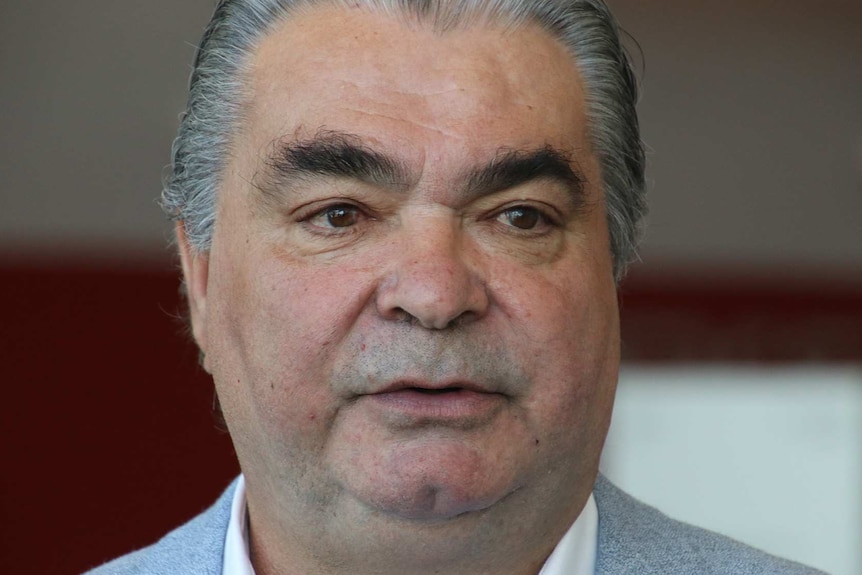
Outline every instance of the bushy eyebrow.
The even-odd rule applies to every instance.
[[[338,131],[320,131],[311,138],[303,140],[277,140],[264,160],[265,170],[255,176],[257,188],[266,196],[275,196],[296,182],[316,177],[327,177],[351,179],[389,190],[405,192],[417,184],[418,178],[402,161],[370,148],[360,136]],[[557,181],[567,187],[574,208],[581,208],[585,200],[585,177],[566,153],[549,145],[530,150],[501,149],[487,164],[467,171],[453,183],[461,192],[467,201],[534,181],[541,180]]]
[[[465,190],[468,195],[476,197],[515,187],[519,185],[539,180],[558,181],[567,187],[575,208],[582,207],[585,200],[585,177],[571,160],[567,154],[549,145],[536,150],[507,150],[499,152],[495,158],[484,167],[470,172],[466,178]]]
[[[275,187],[280,187],[295,180],[319,176],[352,179],[388,189],[405,190],[411,186],[411,180],[408,170],[399,162],[364,145],[360,137],[342,132],[322,131],[309,139],[293,141],[279,141],[275,143],[270,154],[265,160],[266,172],[266,181]]]

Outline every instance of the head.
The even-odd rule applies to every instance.
[[[290,563],[310,572],[535,572],[577,515],[591,490],[610,416],[618,369],[619,338],[615,283],[641,209],[639,200],[611,199],[614,185],[627,197],[640,198],[641,156],[632,106],[634,88],[607,11],[596,3],[576,3],[567,11],[545,5],[336,3],[227,2],[220,4],[197,61],[190,111],[183,122],[169,191],[184,190],[174,208],[194,333],[217,389],[247,483],[253,553],[260,573]],[[628,114],[629,123],[599,124],[595,114],[613,109]],[[614,238],[615,224],[626,238]]]
[[[611,248],[616,280],[620,281],[635,254],[646,209],[644,171],[645,161],[636,112],[637,86],[626,52],[621,44],[617,24],[603,0],[494,0],[488,3],[471,0],[363,0],[355,4],[408,15],[442,30],[482,18],[496,18],[509,22],[533,22],[562,43],[576,62],[586,89],[588,134],[601,166]],[[189,102],[174,144],[172,169],[163,192],[162,206],[171,218],[182,222],[189,242],[197,251],[206,252],[212,240],[218,195],[233,136],[242,123],[246,91],[245,76],[252,52],[268,31],[292,13],[320,4],[339,2],[316,0],[221,0],[199,46],[191,79]]]

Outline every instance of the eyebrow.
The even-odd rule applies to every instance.
[[[538,180],[548,180],[561,182],[568,189],[575,207],[581,207],[585,200],[585,177],[566,153],[549,145],[536,150],[507,150],[499,152],[497,156],[485,166],[468,174],[466,181],[466,193],[475,197],[500,191]]]
[[[338,131],[321,131],[307,140],[278,140],[265,160],[267,185],[256,187],[267,196],[274,195],[276,190],[309,177],[330,177],[351,179],[387,189],[405,192],[415,185],[418,179],[403,163],[392,157],[368,147],[360,136]],[[560,182],[566,187],[575,208],[580,208],[585,202],[585,176],[566,152],[549,145],[534,150],[500,149],[492,160],[483,166],[466,172],[458,181],[457,185],[468,199],[478,198],[534,181],[547,180]]]
[[[386,188],[405,191],[412,183],[408,169],[401,163],[388,156],[373,150],[364,145],[361,138],[344,132],[322,131],[310,139],[297,141],[277,141],[271,153],[265,160],[267,180],[279,187],[294,180],[310,177],[331,177],[351,179]]]

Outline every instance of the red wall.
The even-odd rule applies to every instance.
[[[29,269],[18,267],[0,269],[0,298],[5,308],[0,340],[4,383],[3,402],[0,406],[2,481],[2,520],[0,524],[0,554],[3,573],[72,575],[151,541],[206,507],[238,472],[228,436],[215,428],[211,414],[212,383],[196,366],[196,355],[176,317],[178,308],[177,282],[171,270],[122,272],[103,269]]]
[[[0,264],[0,298],[5,308],[0,337],[4,398],[0,407],[2,478],[2,520],[0,524],[0,555],[5,573],[72,575],[151,541],[208,506],[238,471],[228,436],[217,428],[211,413],[213,396],[211,380],[196,366],[196,351],[183,331],[175,270],[158,268],[125,270],[71,265],[32,266]],[[624,358],[639,361],[770,360],[862,361],[862,290],[858,284],[840,285],[820,279],[806,285],[740,275],[734,279],[682,281],[672,275],[629,279],[622,294]]]

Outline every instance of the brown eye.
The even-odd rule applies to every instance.
[[[318,218],[322,220],[320,224],[324,224],[328,227],[337,228],[344,228],[352,226],[356,224],[359,218],[359,213],[357,208],[347,205],[338,205],[327,208],[318,215]]]
[[[535,228],[542,223],[543,217],[540,212],[536,209],[524,206],[519,206],[505,210],[500,216],[505,223],[522,230],[530,230]]]

